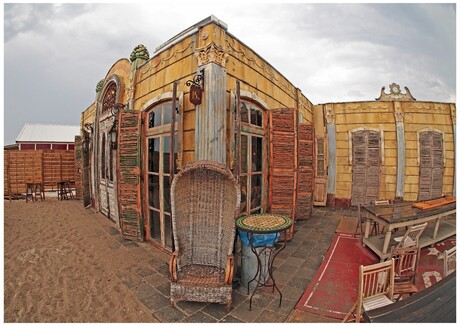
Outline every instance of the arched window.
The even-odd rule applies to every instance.
[[[111,110],[115,104],[116,100],[117,86],[115,82],[112,82],[107,88],[105,93],[104,96],[102,104],[102,113],[104,113]]]

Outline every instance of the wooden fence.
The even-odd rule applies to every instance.
[[[4,196],[14,197],[22,194],[26,192],[26,183],[43,183],[46,190],[53,190],[57,189],[57,183],[63,181],[76,181],[75,164],[75,154],[74,150],[8,150],[4,152]]]

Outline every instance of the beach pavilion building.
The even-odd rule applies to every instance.
[[[239,179],[242,196],[241,214],[268,212],[286,214],[296,219],[308,219],[313,206],[349,207],[379,199],[414,201],[455,194],[454,170],[455,162],[455,103],[417,102],[407,88],[403,92],[396,83],[390,85],[389,93],[383,88],[378,99],[362,102],[312,104],[304,93],[249,47],[229,32],[226,24],[215,17],[210,16],[160,45],[152,54],[142,45],[136,46],[129,59],[120,59],[109,68],[105,77],[97,84],[94,102],[81,114],[81,137],[76,146],[82,181],[84,205],[90,205],[114,221],[124,237],[148,241],[167,251],[172,251],[170,192],[171,178],[186,164],[195,160],[211,160],[226,164]]]

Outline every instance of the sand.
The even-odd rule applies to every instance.
[[[93,210],[84,208],[80,200],[59,201],[55,198],[48,198],[42,202],[24,202],[26,200],[4,201],[4,322],[157,322],[148,308],[139,301],[139,296],[129,289],[133,282],[137,266],[152,264],[166,264],[167,256],[154,249],[148,243],[142,243],[129,249],[122,245],[121,236],[115,234],[115,224]]]

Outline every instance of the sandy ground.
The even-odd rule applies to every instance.
[[[46,201],[25,203],[26,200],[4,201],[4,322],[157,322],[150,311],[140,302],[138,298],[127,286],[130,276],[134,274],[137,262],[144,262],[148,260],[165,264],[167,257],[143,243],[128,250],[117,237],[109,234],[113,230],[114,224],[104,217],[82,207],[81,201],[59,201],[55,198],[47,198]]]

